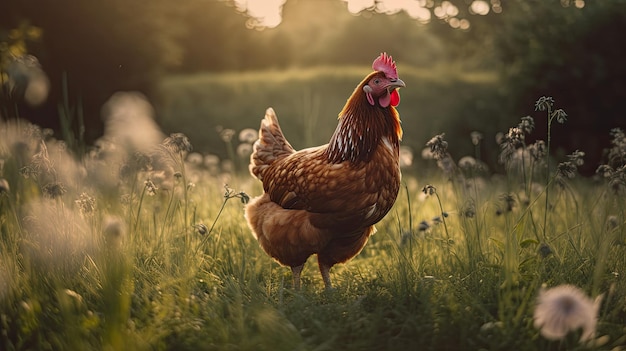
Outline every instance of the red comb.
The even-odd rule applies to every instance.
[[[384,72],[387,78],[392,79],[397,79],[398,77],[396,65],[391,56],[386,53],[382,53],[379,57],[374,60],[372,67],[376,71],[380,71]]]

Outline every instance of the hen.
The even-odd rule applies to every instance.
[[[273,109],[268,107],[260,128],[259,140],[255,142],[249,171],[263,183],[264,193],[247,204],[245,214],[249,225],[264,251],[280,263],[292,268],[294,289],[300,289],[300,274],[308,257],[316,253],[321,274],[326,288],[332,288],[329,271],[333,265],[347,261],[359,253],[375,230],[374,225],[386,215],[396,200],[400,185],[399,145],[402,135],[399,115],[396,109],[400,99],[397,89],[406,85],[398,77],[395,62],[384,52],[372,64],[373,69],[355,89],[340,113],[338,125],[328,144],[321,146],[295,151],[283,134]]]

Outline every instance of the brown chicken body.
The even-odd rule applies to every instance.
[[[373,225],[382,219],[392,207],[398,194],[400,182],[399,155],[399,142],[402,135],[399,116],[394,107],[400,100],[396,89],[405,85],[395,74],[395,66],[389,56],[382,54],[391,70],[372,72],[359,84],[339,115],[339,124],[329,143],[323,146],[295,151],[284,137],[273,109],[269,108],[261,124],[259,140],[255,143],[250,166],[251,173],[263,182],[264,194],[251,200],[246,207],[246,218],[255,236],[264,250],[281,264],[291,267],[296,290],[300,288],[300,273],[309,256],[317,254],[319,266],[326,288],[331,288],[329,270],[334,264],[345,262],[359,253],[375,230]]]

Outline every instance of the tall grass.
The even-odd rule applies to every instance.
[[[509,132],[500,147],[507,174],[491,175],[477,158],[454,161],[443,135],[436,139],[440,171],[418,172],[419,177],[407,176],[397,202],[361,254],[347,264],[332,268],[337,290],[326,292],[312,259],[303,270],[303,291],[293,291],[289,271],[266,256],[253,238],[242,215],[246,197],[261,194],[261,186],[249,176],[215,164],[193,153],[185,135],[175,134],[143,151],[126,149],[107,142],[76,159],[59,143],[28,122],[11,120],[0,124],[1,189],[0,194],[0,346],[3,350],[380,350],[391,349],[510,350],[621,349],[626,345],[625,226],[623,133],[613,131],[614,147],[600,174],[607,180],[579,179],[572,168],[555,160],[523,140],[524,124]],[[562,341],[548,341],[532,323],[536,296],[543,285],[549,287],[567,283],[577,286],[591,296],[604,294],[596,336],[591,342],[579,342],[577,331]]]

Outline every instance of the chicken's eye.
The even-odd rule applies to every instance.
[[[374,79],[374,84],[378,85],[380,82],[380,80],[378,79]]]

